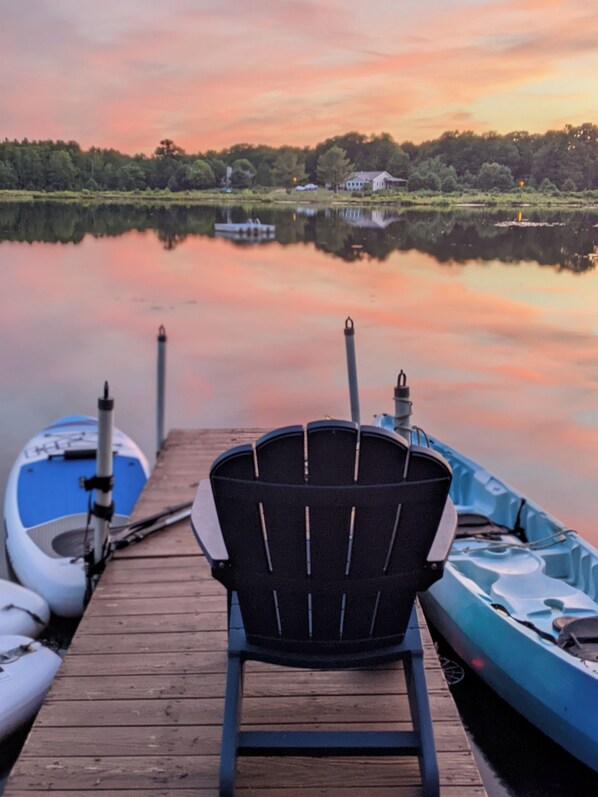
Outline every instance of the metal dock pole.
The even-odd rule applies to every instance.
[[[98,567],[105,557],[109,533],[109,527],[112,511],[113,452],[112,447],[114,401],[109,395],[109,384],[105,381],[103,396],[98,398],[98,440],[96,460],[96,476],[104,485],[96,488],[93,514],[94,518],[94,567]]]
[[[344,330],[346,350],[351,412],[351,418],[354,423],[360,424],[360,413],[357,376],[354,333],[354,324],[351,318],[347,317]]]
[[[156,452],[159,456],[165,436],[165,385],[166,363],[166,350],[167,338],[165,328],[162,324],[159,328],[157,340],[157,442]]]

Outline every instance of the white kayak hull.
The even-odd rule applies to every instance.
[[[442,578],[419,597],[427,617],[460,656],[506,701],[536,727],[593,770],[598,771],[598,550],[526,497],[449,446],[429,436],[427,443],[450,463],[453,473],[450,495],[461,521]],[[579,644],[568,639],[567,627],[578,628],[584,625]],[[377,416],[378,425],[393,429],[392,416]]]
[[[0,636],[0,739],[8,736],[31,719],[40,707],[56,673],[61,663],[60,657],[40,643],[20,635]]]
[[[38,594],[20,585],[0,578],[0,636],[11,635],[21,635],[27,637],[36,638],[43,631],[50,619],[50,609],[48,603]]]
[[[90,495],[81,484],[81,480],[93,476],[96,470],[97,424],[95,419],[85,416],[68,416],[47,427],[29,441],[17,458],[9,476],[5,499],[6,549],[16,576],[22,584],[43,596],[54,614],[65,617],[79,617],[83,611],[87,583],[83,555],[84,546],[93,544],[93,526],[87,523]],[[113,429],[114,479],[113,499],[115,506],[114,525],[125,524],[150,472],[147,460],[134,442],[120,430]]]

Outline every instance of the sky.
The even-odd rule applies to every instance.
[[[265,0],[104,0],[97,2],[74,0],[0,0],[0,137],[76,140],[83,146],[113,147],[123,152],[151,154],[161,139],[170,138],[189,152],[202,152],[241,143],[306,146],[352,130],[367,134],[388,132],[399,142],[435,139],[446,130],[541,132],[598,120],[598,3],[593,0]]]

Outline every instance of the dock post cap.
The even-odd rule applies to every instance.
[[[109,384],[107,380],[104,383],[103,391],[103,395],[98,398],[98,409],[108,411],[113,409],[114,405],[114,400],[109,394]]]
[[[407,383],[407,377],[404,371],[401,369],[400,373],[399,373],[397,378],[397,382],[394,393],[395,398],[408,398],[410,395],[410,389]]]

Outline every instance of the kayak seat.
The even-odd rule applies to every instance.
[[[452,563],[461,573],[475,582],[485,593],[490,594],[494,583],[504,574],[516,574],[520,576],[527,576],[533,574],[541,568],[541,561],[526,548],[506,545],[489,547],[483,544],[478,549],[470,547],[469,543],[465,549],[459,547],[458,542],[453,549]]]
[[[564,614],[571,613],[598,613],[598,605],[585,593],[571,586],[563,580],[545,574],[545,562],[539,554],[523,546],[506,546],[485,546],[465,552],[459,552],[453,558],[453,564],[463,574],[474,581],[493,601],[502,605],[511,613],[519,617],[542,613],[551,613],[556,610]]]
[[[523,578],[518,574],[503,574],[493,583],[490,594],[495,601],[503,605],[515,615],[520,617],[555,610],[561,611],[565,614],[585,611],[598,612],[598,605],[586,594],[563,581],[546,575],[539,567],[536,571],[530,573]]]

